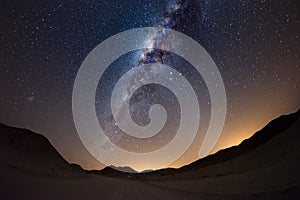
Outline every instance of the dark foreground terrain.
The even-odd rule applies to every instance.
[[[142,174],[127,174],[107,168],[101,171],[85,171],[80,166],[67,163],[53,147],[46,138],[41,135],[33,133],[27,130],[0,125],[0,199],[96,199],[231,199],[300,199],[300,110],[296,113],[279,117],[271,122],[264,128],[237,146],[226,149],[179,169],[168,169]]]

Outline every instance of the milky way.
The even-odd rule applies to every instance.
[[[176,133],[180,119],[180,109],[175,96],[166,89],[155,85],[143,86],[147,82],[155,82],[158,74],[163,72],[164,76],[172,78],[172,74],[169,74],[163,71],[158,67],[147,67],[143,65],[150,63],[163,63],[170,59],[171,54],[160,49],[171,49],[174,47],[170,46],[166,47],[166,40],[169,36],[167,30],[172,28],[180,23],[180,18],[189,11],[187,3],[173,1],[168,3],[167,7],[158,23],[154,26],[164,28],[149,37],[144,43],[145,48],[137,52],[133,59],[134,64],[132,67],[134,71],[127,82],[126,93],[124,93],[119,102],[112,105],[114,110],[117,110],[117,115],[113,116],[109,109],[109,101],[107,102],[108,108],[108,113],[104,114],[100,112],[98,115],[103,115],[108,117],[104,119],[102,117],[99,121],[103,120],[102,125],[111,141],[123,148],[130,151],[139,152],[147,152],[159,149],[170,142]],[[140,138],[135,138],[126,134],[123,130],[121,130],[116,121],[128,122],[133,118],[137,124],[144,126],[150,123],[149,118],[149,108],[153,105],[153,101],[159,103],[168,108],[168,121],[160,133],[152,137],[142,139]],[[125,116],[121,114],[126,109],[129,98],[131,98],[130,111],[132,116]],[[102,88],[106,94],[103,94],[109,99],[110,93],[106,90]],[[173,63],[176,60],[176,65],[181,64],[178,59],[172,59]],[[181,88],[186,88],[183,84]],[[177,85],[182,83],[173,83]],[[188,6],[192,6],[195,4],[191,4]],[[98,106],[103,106],[103,102],[102,104]]]
[[[254,0],[229,1],[223,0],[175,1],[171,0],[155,1],[150,0],[122,1],[117,0],[107,1],[62,1],[56,0],[51,2],[32,0],[34,1],[0,1],[0,68],[1,72],[0,99],[1,105],[0,121],[10,125],[29,128],[48,137],[51,142],[68,161],[78,163],[87,168],[99,168],[104,167],[88,153],[81,143],[77,135],[72,116],[72,89],[77,72],[84,59],[93,48],[112,35],[134,28],[153,26],[176,30],[191,37],[202,45],[212,57],[220,70],[224,81],[228,100],[227,120],[221,137],[214,151],[236,144],[248,137],[278,115],[292,112],[300,107],[299,78],[300,27],[299,2],[292,0],[282,0],[276,1]],[[174,137],[173,133],[177,127],[179,109],[174,96],[166,88],[154,86],[139,88],[141,79],[146,78],[150,79],[157,73],[156,69],[142,68],[143,63],[161,63],[171,66],[182,74],[193,85],[200,103],[201,113],[200,130],[196,141],[178,162],[173,165],[177,167],[198,159],[198,153],[210,116],[210,98],[205,84],[202,79],[185,60],[175,55],[155,49],[150,47],[164,45],[163,41],[167,34],[160,33],[143,42],[148,48],[132,52],[120,57],[112,64],[99,82],[96,98],[96,108],[99,121],[107,129],[107,133],[115,143],[131,151],[151,151],[165,145]],[[167,120],[165,130],[150,140],[130,138],[115,128],[109,103],[113,86],[122,75],[135,66],[141,66],[132,82],[128,85],[128,97],[133,96],[130,101],[133,120],[139,125],[148,125],[147,103],[159,102],[165,107],[173,123]],[[162,94],[168,96],[167,101],[162,101]]]

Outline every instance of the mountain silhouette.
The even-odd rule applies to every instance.
[[[283,115],[273,120],[269,123],[262,129],[249,138],[241,142],[241,144],[221,150],[214,154],[201,159],[190,164],[182,167],[178,169],[165,169],[154,172],[156,173],[167,174],[172,172],[179,173],[188,171],[197,170],[200,168],[232,160],[250,153],[256,151],[260,147],[264,145],[269,146],[273,144],[265,144],[280,136],[282,138],[281,143],[279,143],[276,149],[284,151],[283,150],[287,148],[284,146],[289,146],[289,140],[293,140],[300,141],[300,135],[294,134],[295,139],[289,138],[287,137],[292,133],[286,133],[290,128],[293,129],[288,132],[297,132],[297,124],[299,124],[300,114],[300,109],[296,112],[288,115]],[[261,154],[256,155],[259,156],[267,156],[268,153],[273,154],[273,151],[266,151]],[[297,152],[290,152],[293,153],[299,153]],[[282,154],[278,154],[278,156]]]
[[[262,129],[249,138],[245,140],[239,145],[225,149],[178,169],[164,169],[147,173],[131,173],[121,172],[109,167],[99,171],[95,170],[88,171],[84,170],[78,165],[70,164],[60,155],[45,137],[27,130],[0,125],[0,199],[113,199],[142,199],[146,198],[153,199],[299,199],[300,193],[300,109],[296,113],[282,116],[272,121]],[[132,170],[130,167],[124,169]]]
[[[10,127],[2,124],[0,124],[0,167],[4,167],[17,170],[21,170],[28,173],[32,173],[48,175],[68,176],[73,175],[82,175],[86,172],[78,165],[74,164],[69,164],[56,150],[51,144],[47,138],[42,135],[33,132],[29,130]]]

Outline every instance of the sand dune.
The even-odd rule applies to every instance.
[[[144,174],[129,174],[107,169],[103,171],[86,172],[78,166],[72,165],[65,161],[52,146],[47,139],[40,135],[21,129],[13,128],[1,125],[0,150],[0,199],[300,199],[300,110],[298,112],[287,116],[283,116],[269,123],[266,127],[238,146],[223,150],[215,154],[178,169],[166,169]]]

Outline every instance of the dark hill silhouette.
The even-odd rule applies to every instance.
[[[64,176],[80,175],[85,173],[79,165],[73,164],[69,164],[56,150],[51,144],[45,136],[41,135],[33,132],[29,130],[10,127],[2,124],[0,124],[0,166],[30,173],[53,175]]]
[[[272,121],[261,130],[248,139],[243,141],[240,145],[228,148],[178,169],[164,169],[147,173],[133,174],[118,171],[107,167],[100,171],[94,170],[87,172],[76,165],[69,164],[52,146],[48,140],[43,136],[24,129],[13,128],[0,124],[0,199],[57,199],[142,199],[146,197],[150,199],[261,199],[299,199],[300,193],[300,110],[293,114],[282,116]],[[33,174],[51,175],[36,178]],[[19,173],[24,171],[29,173]]]
[[[290,127],[296,123],[299,123],[300,115],[300,109],[296,112],[288,115],[283,115],[273,120],[269,123],[262,129],[257,132],[249,138],[241,142],[241,144],[221,150],[214,154],[208,156],[178,169],[164,169],[154,172],[155,173],[168,174],[173,172],[178,173],[192,170],[196,170],[203,167],[220,163],[234,159],[246,154],[252,151],[254,151],[259,147],[263,145],[273,139],[285,133]],[[297,137],[298,141],[300,141],[298,135]]]
[[[155,171],[151,171],[150,169],[148,173],[133,174],[130,177],[139,179],[144,178],[156,177],[157,175],[164,176],[186,172],[195,170],[212,165],[229,161],[256,150],[259,147],[272,140],[280,135],[284,134],[286,130],[296,123],[299,123],[300,115],[300,109],[296,112],[288,115],[283,115],[273,120],[269,123],[262,129],[249,138],[242,141],[240,145],[230,147],[226,149],[221,150],[214,154],[208,156],[204,158],[198,160],[192,163],[177,169],[171,168],[163,169]],[[127,178],[128,174],[114,169],[110,167],[106,167],[99,173],[107,176],[118,177],[123,177]]]
[[[91,170],[88,172],[96,175],[103,175],[114,176],[118,176],[120,174],[135,173],[139,173],[130,167],[128,166],[117,166],[119,167],[113,166],[108,166],[106,167],[101,170]]]
[[[218,199],[300,199],[300,110],[296,113],[280,117],[269,123],[266,127],[259,131],[250,138],[242,142],[240,145],[219,151],[215,154],[199,160],[191,164],[178,169],[166,169],[147,174],[140,178],[161,186],[181,190],[189,193],[208,194],[209,198]]]

